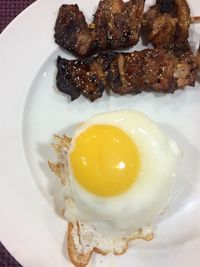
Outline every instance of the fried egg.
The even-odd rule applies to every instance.
[[[68,193],[73,199],[76,204],[73,211],[66,212],[66,216],[74,219],[89,222],[97,229],[110,233],[113,232],[122,233],[128,231],[133,231],[152,223],[155,218],[162,210],[170,197],[170,193],[174,178],[175,170],[181,154],[179,148],[173,140],[165,136],[155,123],[140,112],[129,110],[120,111],[105,113],[94,116],[80,125],[73,137],[66,159],[69,171],[70,193]]]
[[[64,215],[67,220],[74,225],[74,238],[77,248],[81,244],[83,248],[94,247],[100,249],[100,251],[112,251],[120,254],[124,251],[128,241],[137,238],[142,238],[148,240],[152,239],[152,233],[149,227],[164,209],[170,200],[172,188],[175,180],[175,174],[177,166],[180,161],[182,154],[175,141],[165,135],[153,121],[143,114],[139,112],[131,110],[120,110],[122,111],[109,112],[96,115],[79,125],[72,139],[60,138],[59,145],[55,146],[59,156],[59,162],[56,166],[50,165],[51,169],[61,177],[64,185],[65,209]]]

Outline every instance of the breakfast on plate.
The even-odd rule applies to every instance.
[[[57,88],[62,92],[71,96],[71,100],[78,98],[81,94],[93,101],[101,97],[104,91],[108,92],[111,91],[117,94],[123,95],[132,93],[136,94],[144,91],[148,91],[168,93],[172,93],[179,88],[183,88],[188,85],[194,86],[197,75],[198,65],[197,60],[197,56],[195,57],[187,41],[179,43],[171,44],[164,48],[146,49],[129,53],[109,52],[83,59],[69,60],[59,57],[57,60],[57,76],[56,80]]]
[[[65,136],[56,136],[56,142],[53,146],[58,158],[56,163],[49,161],[50,168],[60,179],[64,188],[63,195],[65,202],[64,218],[68,221],[68,236],[67,249],[70,260],[77,267],[87,265],[94,251],[105,255],[110,252],[119,255],[126,251],[130,242],[135,239],[151,240],[154,236],[152,228],[155,221],[168,205],[170,201],[177,167],[180,162],[182,154],[175,141],[169,138],[159,129],[157,125],[143,114],[132,110],[120,110],[122,111],[109,112],[96,115],[78,125],[72,138]]]
[[[143,14],[144,1],[129,1],[124,3],[120,0],[116,1],[102,0],[99,4],[92,26],[88,27],[82,12],[79,10],[77,5],[62,5],[59,11],[55,27],[55,40],[60,46],[73,53],[84,58],[73,60],[69,60],[59,57],[57,60],[57,72],[56,83],[58,90],[70,96],[72,101],[83,95],[93,101],[101,97],[104,91],[108,92],[110,91],[122,95],[131,93],[135,94],[145,91],[172,93],[178,89],[183,89],[187,86],[194,86],[197,78],[197,74],[199,67],[199,52],[194,55],[188,41],[189,27],[191,22],[190,11],[186,0],[157,0],[156,4]],[[93,53],[120,48],[125,48],[137,43],[141,27],[144,39],[154,45],[154,49],[146,49],[129,53],[115,52],[107,51],[94,56],[87,56]]]
[[[138,41],[144,5],[145,0],[131,0],[127,2],[123,2],[122,0],[104,0],[99,2],[99,5],[95,14],[92,24],[88,25],[84,15],[79,9],[78,5],[70,5],[66,4],[61,6],[58,15],[55,27],[55,40],[58,45],[80,57],[84,57],[102,51],[129,47],[135,45]]]
[[[53,145],[58,158],[57,162],[49,161],[49,167],[60,179],[63,186],[65,204],[64,217],[68,222],[68,236],[67,249],[70,260],[77,267],[83,267],[87,265],[94,252],[105,255],[111,252],[117,255],[123,254],[128,248],[130,242],[135,239],[141,239],[149,241],[154,237],[153,230],[154,222],[170,203],[172,196],[172,189],[174,185],[176,169],[181,159],[182,154],[176,143],[165,135],[154,122],[141,113],[133,110],[120,110],[96,115],[78,125],[76,130],[72,137],[55,135],[56,141]],[[120,0],[101,0],[91,24],[87,24],[84,14],[79,9],[78,5],[66,4],[60,7],[55,26],[55,40],[58,45],[80,58],[70,60],[58,56],[56,82],[58,90],[70,96],[72,101],[82,95],[92,101],[102,97],[104,91],[121,95],[130,94],[136,94],[146,91],[172,93],[176,90],[195,85],[200,65],[200,49],[194,54],[188,40],[190,23],[199,21],[199,17],[190,17],[190,10],[186,0],[157,0],[155,5],[151,7],[144,13],[145,0],[131,0],[124,2]],[[140,51],[128,52],[114,51],[112,50],[129,48],[138,42],[140,34],[144,42],[152,44],[154,48],[147,48]]]

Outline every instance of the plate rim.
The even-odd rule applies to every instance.
[[[0,153],[0,175],[1,179],[9,174],[8,184],[0,187],[0,194],[5,203],[7,203],[6,207],[0,202],[0,212],[6,216],[0,222],[0,230],[1,242],[17,261],[24,266],[30,266],[30,260],[32,255],[27,255],[27,250],[31,251],[31,246],[26,248],[26,252],[20,247],[16,241],[12,244],[12,241],[16,234],[16,237],[22,245],[24,240],[32,236],[27,232],[24,237],[20,237],[20,234],[15,233],[15,229],[13,229],[13,220],[15,220],[16,228],[21,229],[25,228],[31,219],[35,221],[34,214],[27,214],[27,218],[23,222],[19,216],[24,213],[18,210],[13,212],[13,214],[8,214],[7,209],[13,207],[6,192],[11,186],[16,188],[16,197],[19,193],[22,194],[20,201],[16,206],[18,208],[24,208],[23,199],[31,196],[35,198],[39,197],[41,199],[40,208],[46,210],[51,214],[54,213],[46,200],[41,198],[41,195],[33,179],[23,182],[27,191],[26,193],[18,187],[18,181],[22,181],[21,178],[31,174],[26,165],[23,147],[22,130],[24,106],[30,87],[34,79],[38,72],[38,66],[42,66],[48,56],[54,52],[57,48],[56,44],[53,41],[53,32],[54,20],[51,16],[55,17],[59,6],[64,2],[61,0],[37,0],[16,17],[6,28],[0,35],[0,57],[3,61],[0,61],[0,69],[3,69],[3,77],[0,82],[3,86],[10,101],[9,105],[4,101],[0,100],[1,106],[4,112],[0,112],[0,120],[4,123],[5,133],[8,133],[8,136],[0,135],[1,140],[0,145],[0,149],[5,152],[6,157]],[[6,160],[12,152],[12,147],[15,143],[15,139],[20,140],[19,144],[17,145],[18,151],[14,151],[12,159],[22,163],[27,167],[16,172],[11,168]],[[26,72],[24,76],[19,69],[14,68],[7,60],[7,52],[9,52],[9,57],[15,57],[16,60],[31,64],[31,69],[26,68]],[[16,39],[18,43],[25,38],[28,33],[28,29],[34,29],[33,33],[30,40],[28,40],[28,47],[17,47],[21,51],[16,54]],[[46,12],[46,17],[41,27],[39,21],[31,20],[31,16],[40,17],[44,9]],[[20,88],[19,97],[21,99],[14,100],[12,91],[16,88]],[[7,120],[10,121],[15,114],[15,122],[11,125],[5,121],[4,114],[8,114]],[[31,51],[31,47],[36,50],[37,56],[33,58],[28,58]],[[42,43],[34,44],[33,41],[39,38]],[[13,185],[12,176],[16,174],[16,180]],[[6,229],[12,229],[8,237]],[[39,225],[40,229],[44,229],[46,225]],[[21,85],[21,76],[23,79],[23,85]],[[23,56],[19,55],[23,50]],[[69,264],[66,260],[66,266]],[[10,79],[10,72],[12,76]],[[49,8],[46,8],[47,4]],[[37,240],[36,238],[33,242]]]

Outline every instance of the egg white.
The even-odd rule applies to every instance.
[[[140,112],[128,110],[124,110],[96,115],[80,125],[72,139],[71,146],[68,152],[68,160],[66,163],[69,169],[70,177],[69,181],[70,187],[66,191],[66,197],[68,202],[65,213],[68,220],[72,221],[79,220],[88,223],[100,231],[110,233],[117,233],[120,235],[124,233],[132,232],[151,224],[160,212],[162,211],[169,199],[177,165],[181,157],[181,153],[175,142],[164,135],[157,125]],[[123,194],[112,197],[99,197],[92,194],[85,190],[77,181],[73,175],[73,171],[69,163],[69,156],[76,142],[76,138],[80,135],[80,133],[89,127],[97,124],[107,124],[116,126],[123,130],[133,141],[137,145],[141,159],[141,168],[138,176],[135,182],[129,190]]]

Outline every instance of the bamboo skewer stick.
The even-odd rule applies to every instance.
[[[192,17],[191,18],[191,23],[200,23],[200,16],[194,16]]]

